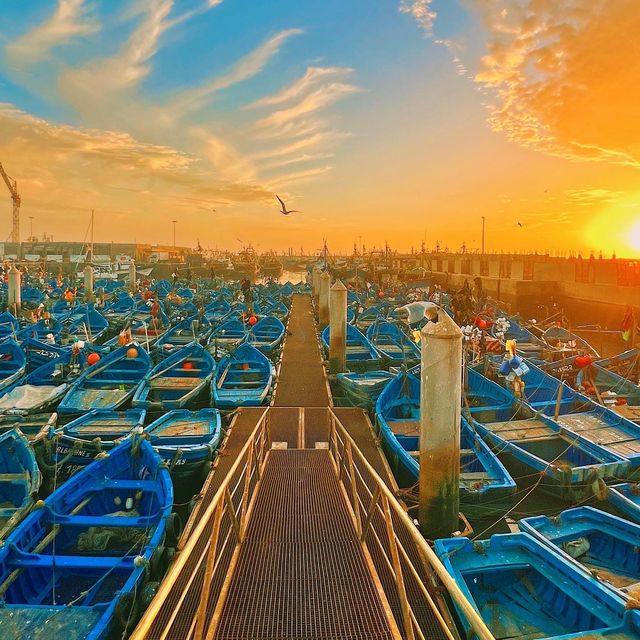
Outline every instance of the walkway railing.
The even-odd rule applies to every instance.
[[[343,486],[353,514],[355,526],[361,540],[366,546],[377,572],[399,629],[407,640],[423,640],[440,635],[444,629],[450,640],[455,639],[433,595],[445,591],[462,612],[480,640],[495,640],[477,611],[467,599],[389,488],[368,461],[333,410],[327,408],[329,432],[329,449],[333,459],[337,476]],[[439,622],[437,633],[433,626]]]
[[[203,640],[214,636],[225,595],[228,589],[240,546],[244,538],[253,498],[260,480],[268,451],[271,447],[269,409],[265,410],[212,500],[207,506],[189,538],[170,568],[151,603],[131,636],[131,640],[164,640],[173,638]],[[198,598],[188,599],[190,594],[199,594]],[[177,582],[181,588],[174,589]]]

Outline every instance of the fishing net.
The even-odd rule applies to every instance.
[[[86,638],[101,616],[101,612],[90,609],[45,607],[20,607],[0,606],[0,638],[8,640],[50,640],[54,638],[63,638],[67,640],[81,640]]]

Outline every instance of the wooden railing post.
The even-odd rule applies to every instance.
[[[216,552],[224,506],[224,502],[220,500],[215,511],[214,518],[207,556],[202,588],[196,617],[196,624],[194,636],[194,640],[203,640],[205,632],[204,626],[205,626],[206,611],[210,593],[212,576],[215,565],[216,557]]]

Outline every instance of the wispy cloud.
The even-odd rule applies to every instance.
[[[338,140],[347,136],[347,134],[331,131],[322,131],[306,137],[298,139],[278,147],[265,150],[255,153],[251,156],[253,160],[260,160],[271,159],[290,155],[298,152],[330,143]]]
[[[100,27],[97,21],[91,17],[84,0],[58,0],[56,9],[47,20],[7,45],[6,50],[7,55],[13,64],[18,67],[25,67],[45,58],[52,49],[67,44],[77,37],[88,36],[99,31]]]
[[[73,229],[78,222],[78,212],[96,208],[104,212],[136,214],[150,214],[162,210],[168,215],[189,198],[196,202],[205,204],[217,200],[240,203],[271,201],[271,193],[260,186],[224,176],[197,157],[166,146],[143,143],[127,134],[53,124],[31,116],[9,104],[0,104],[0,155],[10,160],[11,173],[20,176],[20,188],[24,203],[42,223],[49,216],[48,231]],[[220,161],[234,157],[232,151],[210,139],[209,145]],[[148,218],[138,220],[135,216],[129,219],[129,224],[141,233],[148,227]],[[138,194],[134,199],[131,192]]]
[[[433,26],[438,14],[431,8],[432,0],[402,0],[399,5],[399,9],[401,13],[409,14],[413,16],[421,28],[425,31],[425,35],[430,36],[433,34]]]
[[[256,76],[280,50],[286,41],[292,37],[303,33],[301,29],[293,28],[280,32],[243,58],[226,73],[199,87],[185,92],[171,105],[180,112],[188,112],[200,109],[206,101],[220,91]]]
[[[335,103],[344,97],[359,91],[358,87],[350,84],[333,82],[322,86],[303,98],[297,103],[288,108],[279,110],[260,120],[257,124],[258,127],[263,128],[278,127],[302,117],[307,116]]]
[[[282,186],[286,186],[314,180],[321,176],[326,174],[331,171],[333,167],[329,165],[325,166],[319,167],[280,176],[270,181],[268,185],[272,188],[276,188]]]
[[[344,67],[309,67],[303,76],[291,84],[275,94],[270,96],[266,96],[250,104],[245,108],[258,108],[279,105],[297,98],[306,93],[320,82],[329,78],[333,78],[347,76],[353,74],[353,69]]]

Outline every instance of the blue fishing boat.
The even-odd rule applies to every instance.
[[[408,372],[402,371],[388,384],[378,398],[376,405],[376,422],[383,450],[400,485],[411,487],[419,481],[420,398],[420,379]],[[467,505],[484,503],[494,510],[502,510],[515,491],[516,484],[490,448],[479,438],[464,418],[462,417],[460,439],[460,499]],[[489,507],[484,508],[486,514]]]
[[[106,355],[96,364],[87,368],[83,372],[73,384],[57,409],[60,414],[79,414],[92,409],[116,409],[124,406],[131,400],[137,388],[151,369],[152,363],[149,355],[138,343],[130,343]]]
[[[266,315],[275,317],[281,321],[281,322],[285,323],[289,315],[289,309],[285,303],[281,301],[275,301],[263,310]]]
[[[81,369],[81,364],[69,349],[63,352],[60,356],[45,363],[11,385],[0,390],[0,413],[24,413],[22,414],[45,412],[52,410],[65,394],[69,386],[69,381],[78,376]],[[73,359],[77,364],[72,364]]]
[[[510,340],[516,340],[517,350],[520,355],[530,358],[542,358],[545,353],[552,350],[550,346],[526,328],[520,324],[520,318],[517,316],[512,316],[506,317],[502,316],[509,324],[508,328],[504,332],[500,332],[498,327],[501,323],[493,323],[489,330],[490,335],[495,338],[503,341]]]
[[[215,362],[213,356],[197,342],[193,342],[183,347],[175,350],[166,358],[162,360],[146,375],[142,384],[138,386],[132,400],[132,406],[136,408],[143,408],[153,411],[164,411],[189,407],[194,408],[201,405],[208,397],[209,386],[215,371]]]
[[[631,349],[609,358],[597,360],[596,365],[619,375],[637,385],[640,385],[640,349]]]
[[[233,353],[222,358],[218,366],[212,385],[213,406],[223,409],[230,409],[242,406],[258,406],[265,403],[274,381],[275,371],[272,363],[264,354],[250,344],[241,344]]]
[[[180,348],[194,341],[202,344],[206,342],[212,330],[212,326],[205,316],[200,316],[196,314],[182,320],[177,323],[167,330],[155,343],[155,348],[159,350],[168,351],[176,348]]]
[[[0,341],[11,336],[16,336],[16,334],[20,328],[20,323],[12,313],[7,311],[0,313]]]
[[[19,330],[16,335],[16,338],[19,342],[29,338],[34,338],[38,340],[44,341],[50,333],[52,335],[57,339],[58,339],[64,327],[63,323],[59,320],[52,317],[47,319],[41,318],[37,322],[26,325]]]
[[[626,640],[640,635],[640,611],[625,609],[625,600],[597,580],[527,533],[494,535],[488,540],[472,541],[464,537],[435,540],[435,551],[464,594],[477,610],[495,638],[528,640],[532,638],[613,638]],[[475,636],[463,613],[459,611],[466,637],[470,640]]]
[[[524,394],[526,401],[537,411],[555,419],[559,424],[570,432],[611,451],[616,454],[630,460],[632,468],[640,466],[640,426],[627,419],[619,413],[598,403],[547,373],[528,361],[528,371],[522,378],[525,383]]]
[[[584,339],[564,327],[557,326],[553,326],[544,331],[541,337],[543,341],[553,349],[575,354],[581,353],[588,354],[595,358],[600,357],[597,351]]]
[[[205,306],[205,315],[211,324],[214,325],[223,321],[231,312],[231,306],[225,299],[219,299],[211,302]]]
[[[630,469],[630,461],[621,455],[563,427],[555,421],[515,397],[511,391],[490,380],[474,369],[469,367],[464,412],[475,429],[500,456],[515,477],[540,478],[540,489],[568,500],[583,500],[602,489],[603,483],[617,478],[626,478]]]
[[[20,379],[25,374],[27,363],[26,355],[18,343],[13,339],[7,339],[0,344],[0,391],[10,386]]]
[[[44,294],[42,290],[37,287],[27,286],[23,286],[21,289],[21,300],[25,303],[36,305],[40,303],[44,300]]]
[[[44,507],[31,512],[8,537],[0,552],[0,589],[4,603],[0,610],[0,637],[33,640],[46,637],[82,638],[86,640],[103,640],[109,637],[122,637],[135,626],[141,608],[147,605],[167,565],[168,554],[162,543],[171,543],[168,530],[172,519],[173,489],[168,469],[147,441],[129,439],[63,485],[45,500]]]
[[[380,318],[385,318],[387,307],[381,304],[373,304],[372,306],[365,308],[359,307],[360,311],[356,316],[354,323],[356,327],[362,331],[365,331]]]
[[[0,434],[0,544],[11,531],[28,513],[36,500],[41,481],[41,476],[34,453],[30,446],[29,441],[17,427]]]
[[[58,466],[57,473],[57,481],[63,481],[88,464],[97,456],[110,451],[121,441],[131,435],[135,431],[142,431],[146,413],[144,409],[132,409],[122,412],[108,410],[92,409],[75,419],[56,429],[54,433],[50,434],[51,442],[47,444],[47,449],[51,451],[52,461]]]
[[[207,348],[217,360],[236,348],[241,344],[246,341],[247,335],[247,329],[243,322],[236,318],[231,318],[221,324],[213,330],[209,337]]]
[[[584,365],[577,356],[558,361],[544,364],[540,366],[543,371],[561,379],[575,389],[588,396],[591,400],[600,402],[620,415],[635,422],[640,422],[640,387],[627,378],[596,363]]]
[[[279,319],[273,316],[267,316],[262,318],[252,327],[248,330],[247,342],[261,351],[266,355],[270,356],[274,354],[283,341],[285,332],[285,326]]]
[[[380,353],[360,330],[352,325],[346,324],[346,360],[348,371],[367,371],[380,369],[383,361],[383,357]],[[323,345],[327,355],[329,351],[330,333],[330,326],[327,326],[323,331],[321,336]]]
[[[394,378],[395,374],[381,370],[379,371],[370,371],[362,373],[340,373],[336,375],[336,381],[345,398],[349,401],[351,405],[364,408],[370,411],[374,410],[376,401],[385,386]]]
[[[44,413],[26,415],[15,413],[8,413],[0,414],[0,434],[5,433],[13,429],[18,428],[21,432],[33,446],[35,442],[43,439],[49,434],[53,432],[57,422],[57,413],[46,412]]]
[[[616,510],[632,521],[640,524],[640,486],[635,483],[620,483],[607,486],[607,498],[610,504],[614,506]]]
[[[574,561],[581,567],[624,597],[634,594],[640,585],[640,525],[589,506],[565,510],[553,518],[543,515],[524,518],[518,524],[521,530],[550,545],[569,562]]]
[[[221,441],[222,431],[220,411],[208,408],[194,412],[186,410],[173,410],[166,413],[146,427],[145,431],[151,443],[168,465],[177,491],[184,489],[182,498],[189,498],[195,491],[187,483],[191,479],[202,482],[211,469],[209,463],[213,458]]]
[[[133,313],[135,306],[135,301],[129,293],[124,291],[119,291],[115,294],[115,298],[104,308],[102,312],[109,322],[115,326],[124,324],[129,317]]]
[[[99,343],[104,337],[109,329],[109,322],[103,314],[96,310],[93,305],[81,305],[75,309],[69,319],[68,332],[72,335],[76,335],[80,336],[88,342],[95,343]]]
[[[396,323],[378,319],[367,329],[366,336],[374,346],[384,357],[387,363],[391,366],[399,366],[404,365],[410,367],[416,364],[420,361],[420,349],[416,344]]]

